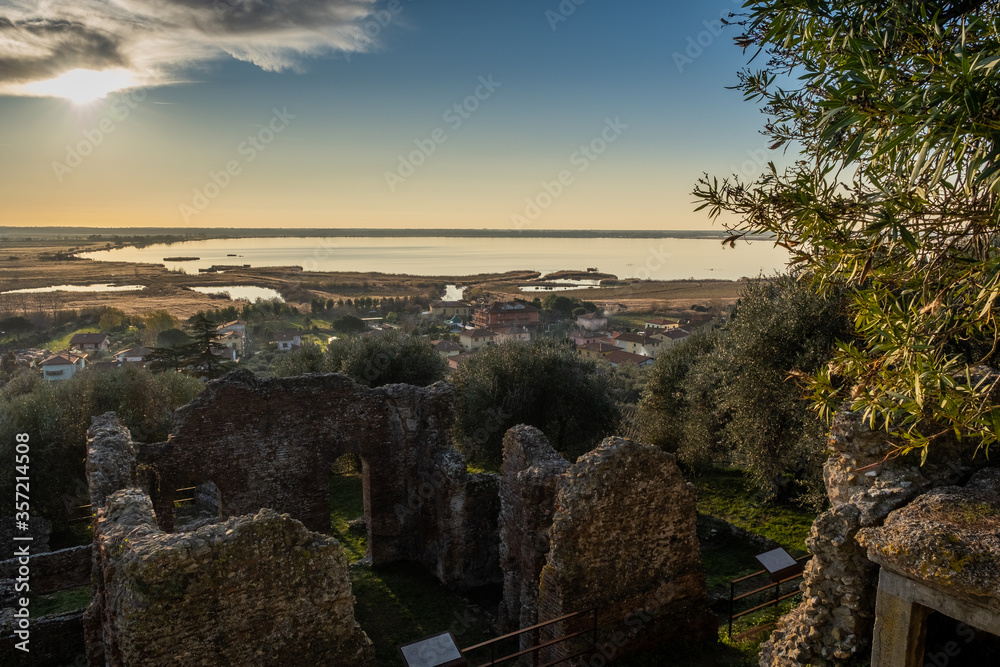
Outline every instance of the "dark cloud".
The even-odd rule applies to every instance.
[[[129,6],[140,8],[150,15],[169,17],[180,25],[188,24],[207,34],[255,34],[279,32],[294,29],[346,26],[367,14],[371,10],[372,0],[133,0]]]
[[[102,69],[127,66],[128,62],[119,47],[119,42],[111,36],[92,29],[80,23],[65,20],[31,19],[15,22],[0,16],[0,37],[25,46],[27,53],[15,55],[0,53],[0,82],[24,82],[48,79],[75,68]]]
[[[156,84],[173,80],[170,74],[202,61],[229,55],[273,71],[296,67],[304,57],[331,51],[364,51],[372,45],[359,24],[371,13],[375,0],[77,0],[72,3],[54,3],[41,0],[9,0],[0,12],[0,89],[15,93],[18,85],[51,79],[73,69],[129,68],[145,83]]]

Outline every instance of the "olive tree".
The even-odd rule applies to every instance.
[[[898,438],[900,454],[919,449],[925,459],[934,440],[954,432],[988,448],[1000,435],[1000,408],[991,397],[997,378],[976,368],[997,358],[997,300],[1000,295],[1000,253],[997,248],[1000,175],[1000,2],[750,0],[737,43],[756,52],[764,64],[740,73],[739,86],[747,99],[762,104],[767,117],[763,130],[774,150],[783,147],[797,158],[790,167],[777,169],[772,162],[756,180],[704,177],[694,191],[713,218],[726,211],[739,217],[729,241],[751,233],[766,233],[790,252],[793,265],[807,269],[818,286],[848,289],[855,337],[840,342],[832,363],[819,369],[809,380],[816,408],[827,415],[845,401]]]

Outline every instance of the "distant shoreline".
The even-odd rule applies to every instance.
[[[117,239],[134,241],[141,237],[152,243],[171,243],[184,241],[229,238],[356,237],[389,238],[566,238],[585,239],[589,238],[682,239],[716,239],[720,241],[730,235],[726,230],[548,230],[544,229],[522,230],[498,229],[427,229],[342,228],[338,229],[306,228],[283,229],[275,228],[149,228],[137,227],[112,229],[95,227],[32,227],[0,226],[0,238],[45,240],[72,237],[81,240],[110,240]],[[772,240],[766,236],[747,236],[747,240]]]

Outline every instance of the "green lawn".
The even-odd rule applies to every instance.
[[[38,617],[49,615],[60,614],[84,609],[89,604],[91,595],[90,586],[89,585],[45,595],[41,595],[31,601],[30,612],[33,617]]]
[[[806,553],[805,539],[816,516],[815,512],[792,505],[766,504],[760,501],[742,472],[733,470],[716,472],[693,480],[699,489],[698,509],[699,513],[726,521],[746,530],[768,537],[797,557]]]
[[[100,329],[96,325],[81,328],[70,332],[60,337],[55,338],[44,344],[40,347],[56,352],[62,351],[69,348],[69,343],[72,337],[78,333],[100,333]]]
[[[397,646],[448,629],[454,634],[460,646],[467,647],[496,636],[489,628],[487,613],[475,603],[444,586],[421,566],[413,563],[400,563],[374,568],[356,562],[351,568],[351,581],[356,600],[355,617],[375,645],[377,664],[382,665],[399,665]],[[359,474],[331,475],[330,487],[331,505],[331,533],[341,544],[350,559],[355,561],[365,557],[366,537],[363,531],[349,528],[349,522],[363,516],[362,480]]]

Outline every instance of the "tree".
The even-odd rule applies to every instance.
[[[202,382],[182,374],[154,374],[133,364],[122,368],[97,372],[86,370],[65,381],[47,382],[37,373],[25,369],[0,389],[0,456],[14,461],[15,433],[29,433],[31,445],[31,510],[53,521],[55,541],[90,539],[89,535],[77,532],[72,536],[73,528],[86,528],[84,523],[68,523],[81,515],[80,506],[89,502],[84,467],[86,455],[86,432],[93,416],[114,410],[137,441],[153,443],[165,440],[173,425],[173,411],[192,400],[203,388]],[[15,472],[12,465],[0,469],[0,487],[13,489]],[[13,509],[13,504],[0,508],[0,516],[8,516]]]
[[[366,326],[364,322],[359,318],[349,315],[336,319],[332,325],[335,331],[343,333],[358,333],[365,330]]]
[[[424,339],[396,332],[391,332],[378,336],[361,337],[352,342],[340,365],[340,370],[362,384],[373,387],[388,384],[399,383],[426,386],[442,379],[447,366],[435,349]]]
[[[218,332],[216,323],[208,318],[203,314],[199,313],[189,321],[191,343],[188,347],[187,365],[193,365],[197,372],[210,379],[218,377],[229,371],[232,367],[232,363],[224,360],[216,353],[226,348],[215,344],[222,335]]]
[[[502,456],[502,437],[509,428],[522,423],[540,428],[556,448],[574,457],[587,451],[616,426],[619,420],[618,409],[611,395],[608,375],[599,373],[594,363],[579,356],[572,345],[546,340],[527,344],[508,342],[482,349],[460,366],[451,378],[456,388],[456,440],[469,457],[492,467],[499,466]]]
[[[0,331],[8,334],[12,334],[19,339],[20,335],[30,331],[34,328],[32,323],[27,319],[21,316],[13,316],[0,320]]]
[[[848,288],[856,338],[840,343],[832,363],[816,371],[809,382],[817,409],[827,415],[845,401],[899,439],[901,454],[919,448],[925,458],[933,440],[955,433],[987,448],[1000,437],[1000,409],[992,398],[996,377],[976,371],[977,365],[997,361],[1000,254],[996,244],[1000,209],[1000,120],[1000,1],[946,2],[761,0],[749,2],[738,45],[762,50],[768,59],[762,70],[741,72],[739,86],[747,99],[762,103],[769,118],[763,128],[774,149],[783,146],[798,153],[794,165],[780,170],[771,163],[755,182],[704,177],[694,191],[713,218],[725,211],[740,216],[729,243],[749,233],[773,234],[776,243],[790,251],[793,264],[808,269],[816,285]]]
[[[806,494],[815,503],[823,486],[820,476],[825,427],[816,414],[808,410],[808,403],[799,386],[789,377],[814,371],[829,361],[838,338],[848,334],[847,322],[839,296],[823,296],[788,275],[774,279],[753,281],[742,289],[733,317],[725,329],[694,336],[657,357],[640,408],[641,439],[677,452],[690,465],[732,464],[745,469],[766,498],[789,500]]]
[[[158,333],[156,337],[156,345],[160,347],[180,348],[188,345],[192,342],[190,337],[183,330],[176,328],[168,328]]]

